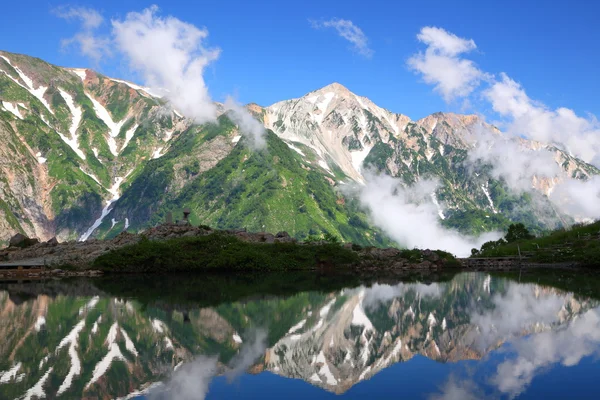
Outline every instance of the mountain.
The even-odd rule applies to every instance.
[[[296,99],[283,101],[264,108],[252,103],[246,107],[266,127],[267,150],[254,151],[223,107],[217,123],[198,126],[148,89],[86,69],[61,68],[32,57],[0,51],[0,137],[6,145],[0,148],[0,243],[19,232],[45,240],[55,236],[60,240],[112,237],[125,229],[136,231],[163,221],[169,211],[178,216],[183,208],[192,209],[192,222],[223,228],[245,228],[255,231],[287,231],[297,237],[328,232],[347,240],[365,244],[382,244],[390,241],[373,225],[357,200],[343,187],[364,183],[367,168],[397,177],[406,185],[433,178],[441,185],[429,195],[445,225],[468,233],[507,227],[511,221],[520,221],[537,230],[552,228],[569,220],[553,210],[546,197],[555,184],[566,179],[586,179],[600,171],[550,145],[520,140],[517,145],[530,149],[551,148],[562,172],[551,180],[533,179],[538,193],[514,194],[503,180],[493,176],[490,165],[482,162],[473,166],[467,163],[477,144],[480,129],[503,135],[476,116],[437,113],[415,122],[405,115],[393,113],[335,83]]]
[[[408,362],[417,354],[439,362],[457,362],[463,360],[479,360],[509,341],[540,332],[563,334],[570,331],[574,322],[586,314],[597,319],[597,301],[552,288],[531,284],[521,284],[483,274],[462,274],[445,283],[404,283],[353,287],[331,292],[309,291],[281,297],[256,295],[240,301],[220,301],[211,306],[164,301],[177,292],[147,303],[106,294],[89,282],[8,283],[0,292],[0,308],[5,324],[0,324],[0,398],[15,398],[42,393],[49,398],[114,398],[131,394],[165,380],[187,363],[210,362],[201,356],[215,358],[215,373],[221,374],[235,368],[236,356],[247,347],[259,349],[244,369],[254,373],[269,371],[280,376],[299,379],[329,391],[342,393],[395,363]],[[256,341],[259,331],[265,332],[263,341]],[[202,286],[196,286],[196,292],[207,292]],[[553,343],[544,341],[546,352]]]

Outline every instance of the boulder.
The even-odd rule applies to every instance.
[[[52,238],[46,242],[49,245],[53,247],[58,245],[59,243],[56,237],[54,237]]]
[[[276,238],[284,238],[289,237],[289,234],[287,232],[283,231],[276,233]]]
[[[29,238],[21,233],[17,233],[10,239],[9,243],[9,247],[15,247],[24,248],[32,246],[39,243],[39,240],[36,238]]]

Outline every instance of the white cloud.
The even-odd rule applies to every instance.
[[[240,130],[249,140],[249,144],[256,149],[263,149],[266,145],[265,134],[266,136],[266,131],[264,127],[257,119],[252,116],[248,110],[238,103],[233,98],[228,97],[224,105],[225,109],[229,111],[228,116],[231,120],[237,124]]]
[[[495,179],[503,179],[511,190],[519,193],[532,191],[534,178],[538,180],[551,180],[561,175],[561,170],[554,158],[554,153],[542,146],[528,147],[528,143],[516,138],[510,138],[483,128],[476,132],[478,140],[468,155],[467,161],[471,164],[475,164],[480,161],[493,167],[491,174]]]
[[[396,298],[404,298],[408,292],[413,292],[424,298],[428,297],[437,299],[442,295],[445,290],[445,285],[435,282],[428,285],[418,282],[416,283],[400,283],[394,286],[386,284],[374,284],[366,289],[365,287],[364,307],[371,309],[375,308],[381,304],[388,302]]]
[[[68,20],[75,20],[81,23],[81,31],[77,33],[71,38],[63,39],[61,42],[62,47],[65,48],[72,46],[78,46],[82,55],[92,58],[95,62],[99,62],[103,57],[111,54],[110,47],[110,40],[106,37],[99,36],[95,34],[95,30],[99,28],[104,22],[103,16],[95,10],[89,8],[79,7],[60,7],[52,11],[59,17]]]
[[[589,163],[590,162],[600,163],[600,125],[594,116],[588,119],[577,116],[573,110],[563,107],[553,110],[540,103],[530,99],[523,88],[516,82],[502,72],[499,80],[494,82],[491,87],[483,92],[485,98],[489,100],[494,110],[502,116],[507,117],[506,126],[507,132],[517,136],[521,136],[547,143],[555,143],[570,153]]]
[[[424,82],[435,86],[435,90],[439,92],[447,102],[459,97],[464,97],[470,94],[479,84],[481,80],[485,78],[485,74],[475,66],[472,61],[459,58],[460,54],[474,50],[476,46],[474,41],[461,38],[440,28],[434,27],[424,27],[416,37],[428,47],[424,52],[420,52],[410,57],[407,62],[408,66],[413,70],[422,74]]]
[[[586,312],[578,318],[573,320],[565,329],[540,333],[527,338],[521,339],[513,343],[517,356],[501,363],[490,380],[500,391],[514,397],[523,392],[537,374],[551,366],[559,363],[567,367],[577,365],[583,357],[594,355],[598,357],[600,353],[600,309],[597,308]]]
[[[123,20],[112,19],[114,41],[119,50],[127,59],[134,70],[141,74],[146,86],[159,89],[178,111],[200,123],[214,121],[216,117],[216,106],[210,97],[203,75],[205,68],[219,57],[220,50],[205,47],[204,42],[208,35],[208,31],[182,21],[173,17],[159,17],[156,5],[141,12],[129,12]]]
[[[204,399],[209,389],[210,382],[218,374],[217,363],[218,361],[216,357],[207,358],[209,357],[200,356],[190,363],[181,366],[164,386],[159,386],[154,389],[149,391],[148,398],[152,400],[175,399],[189,400],[196,399]]]
[[[424,181],[408,188],[400,186],[399,181],[389,176],[365,174],[366,184],[360,188],[359,198],[362,204],[367,210],[374,224],[381,228],[393,239],[401,245],[411,248],[415,247],[441,249],[463,257],[469,255],[472,248],[478,248],[485,242],[498,239],[502,234],[493,232],[477,237],[465,236],[455,231],[444,228],[439,222],[437,209],[430,199],[431,194],[436,188],[435,182]]]
[[[374,51],[368,47],[368,39],[362,30],[351,21],[342,19],[333,18],[333,19],[326,21],[321,21],[321,22],[309,20],[312,27],[316,29],[325,28],[333,28],[337,31],[338,35],[350,42],[354,51],[363,56],[369,58],[373,55]]]
[[[59,7],[54,10],[54,12],[58,17],[63,18],[67,20],[80,20],[84,29],[91,30],[95,29],[100,27],[104,20],[103,16],[97,11],[93,9],[82,7]]]
[[[441,28],[433,27],[424,27],[417,36],[418,40],[426,44],[431,49],[441,54],[449,56],[453,56],[476,49],[476,43],[471,39],[467,39],[461,38]]]
[[[63,43],[69,44],[77,44],[83,54],[98,60],[112,48],[127,61],[143,82],[151,91],[166,98],[178,112],[200,124],[216,121],[217,107],[210,95],[204,79],[205,68],[219,58],[220,49],[207,47],[205,43],[209,33],[206,28],[199,28],[171,16],[161,17],[157,6],[152,6],[140,12],[129,12],[124,19],[112,19],[110,36],[104,37],[95,33],[95,29],[102,25],[103,18],[96,10],[77,8],[62,8],[55,13],[65,19],[80,19],[83,30]],[[244,108],[228,98],[226,108],[231,111],[229,115],[233,121],[239,125],[241,133],[248,135],[251,139],[250,143],[256,148],[263,148],[265,144],[265,128]]]
[[[551,201],[560,208],[561,211],[571,216],[580,221],[600,219],[600,176],[595,176],[586,181],[572,180],[564,182],[556,186],[550,196]]]

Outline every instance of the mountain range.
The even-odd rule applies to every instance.
[[[163,221],[169,211],[178,216],[185,207],[192,211],[192,222],[222,228],[244,228],[255,231],[287,231],[297,238],[328,232],[344,240],[364,244],[389,244],[387,234],[374,225],[364,205],[354,193],[373,174],[388,174],[407,187],[429,179],[438,183],[424,198],[416,199],[434,204],[441,224],[468,234],[505,228],[513,221],[523,222],[535,232],[573,222],[554,208],[547,197],[557,183],[599,175],[599,170],[549,143],[539,143],[519,138],[505,139],[530,152],[549,150],[559,171],[551,178],[532,177],[532,191],[517,192],[484,161],[474,162],[472,157],[481,141],[481,132],[502,137],[503,133],[477,116],[438,112],[417,121],[389,111],[335,83],[292,100],[281,101],[265,108],[251,103],[245,108],[265,126],[266,149],[255,150],[225,106],[218,103],[218,122],[199,125],[182,115],[152,90],[120,79],[109,78],[90,69],[61,68],[32,57],[0,51],[0,137],[5,146],[0,147],[0,242],[5,242],[16,232],[46,240],[56,236],[60,241],[112,237],[124,230],[138,231]]]

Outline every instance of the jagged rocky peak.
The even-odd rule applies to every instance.
[[[279,102],[265,108],[264,123],[267,128],[271,129],[286,141],[301,143],[314,151],[324,166],[334,162],[349,178],[362,182],[362,163],[375,144],[380,141],[387,142],[401,133],[411,119],[401,114],[395,114],[376,105],[367,98],[356,95],[339,83],[334,83],[312,92],[300,98]]]

